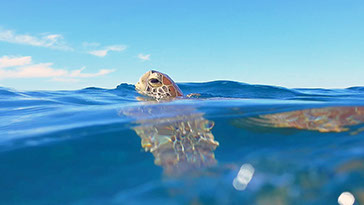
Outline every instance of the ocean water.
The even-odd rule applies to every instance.
[[[289,204],[338,204],[338,197],[348,191],[346,202],[355,199],[354,204],[364,204],[364,87],[355,87],[344,89],[288,89],[280,87],[246,84],[228,81],[215,81],[203,83],[183,83],[179,85],[184,93],[200,93],[200,96],[157,103],[140,97],[133,85],[123,84],[114,89],[89,88],[73,91],[19,91],[7,88],[0,88],[0,204],[70,204],[74,205],[91,204]]]

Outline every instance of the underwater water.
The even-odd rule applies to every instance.
[[[364,204],[364,87],[354,87],[346,89],[289,89],[278,87],[246,84],[228,81],[216,81],[204,83],[183,83],[179,85],[184,94],[201,93],[199,97],[157,103],[146,99],[140,100],[133,85],[121,84],[115,89],[90,88],[74,91],[20,91],[0,87],[0,204],[70,204],[74,205],[91,204],[278,204],[338,204],[338,198],[344,192],[355,198],[355,204]]]

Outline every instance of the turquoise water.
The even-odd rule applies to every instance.
[[[167,102],[138,101],[133,85],[121,84],[115,89],[90,88],[74,91],[20,91],[0,87],[0,204],[212,204],[336,204],[341,193],[347,191],[355,197],[355,204],[364,204],[364,98],[364,86],[345,89],[290,89],[225,81],[214,82],[178,84],[185,94],[200,93],[201,97]],[[198,166],[193,162],[181,166],[168,173],[167,168],[155,162],[155,156],[141,147],[142,134],[135,132],[200,121],[208,122],[203,129],[212,134],[218,146],[210,150],[216,161],[215,165],[203,163]],[[195,114],[202,118],[194,118]]]

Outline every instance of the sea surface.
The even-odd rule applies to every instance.
[[[121,84],[114,89],[88,88],[72,91],[65,90],[53,91],[22,91],[0,87],[0,204],[10,205],[33,204],[51,205],[56,204],[87,205],[98,204],[189,204],[193,205],[206,204],[281,204],[334,204],[343,203],[352,204],[349,200],[355,200],[354,204],[364,204],[364,87],[355,87],[344,89],[297,89],[260,85],[252,85],[229,81],[216,81],[203,83],[178,83],[184,94],[199,93],[191,98],[157,102],[141,97],[135,90],[134,85]],[[210,140],[201,139],[208,136]]]

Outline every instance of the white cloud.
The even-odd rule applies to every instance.
[[[89,50],[89,54],[91,54],[99,57],[103,57],[107,55],[108,53],[108,52],[112,51],[119,52],[125,50],[127,47],[124,45],[110,45],[112,46],[108,46],[103,49],[90,51]]]
[[[80,73],[86,68],[84,67],[80,68],[82,69],[77,70],[73,70],[70,74],[69,76],[71,77],[84,78],[95,77],[99,76],[106,75],[115,71],[116,70],[106,69],[102,69],[100,70],[96,73]]]
[[[50,63],[39,63],[41,64],[36,64],[18,67],[14,69],[1,69],[0,72],[0,78],[41,78],[52,77],[63,76],[67,75],[67,71],[65,70],[59,69],[55,69],[51,67],[54,64]]]
[[[137,57],[143,61],[149,61],[150,59],[151,54],[150,56],[150,54],[143,55],[145,54],[138,54],[138,56]]]
[[[54,63],[44,63],[32,64],[30,56],[22,57],[11,57],[5,56],[0,58],[0,79],[11,78],[54,78],[51,80],[66,82],[75,82],[79,80],[79,78],[89,78],[101,76],[106,75],[110,73],[116,71],[109,69],[102,69],[95,73],[83,73],[85,67],[77,70],[73,70],[69,71],[64,69],[56,69],[52,67]]]
[[[64,40],[62,35],[58,34],[45,34],[37,36],[34,36],[26,34],[16,34],[14,31],[10,30],[6,30],[0,29],[0,41],[11,43],[27,45],[57,49],[62,50],[73,50],[71,47],[66,44]]]
[[[88,53],[99,57],[103,57],[107,55],[108,50],[93,50],[95,51],[91,51]]]
[[[20,66],[30,64],[31,60],[31,58],[30,56],[22,57],[14,57],[4,56],[0,58],[0,68],[10,67],[15,66]]]

